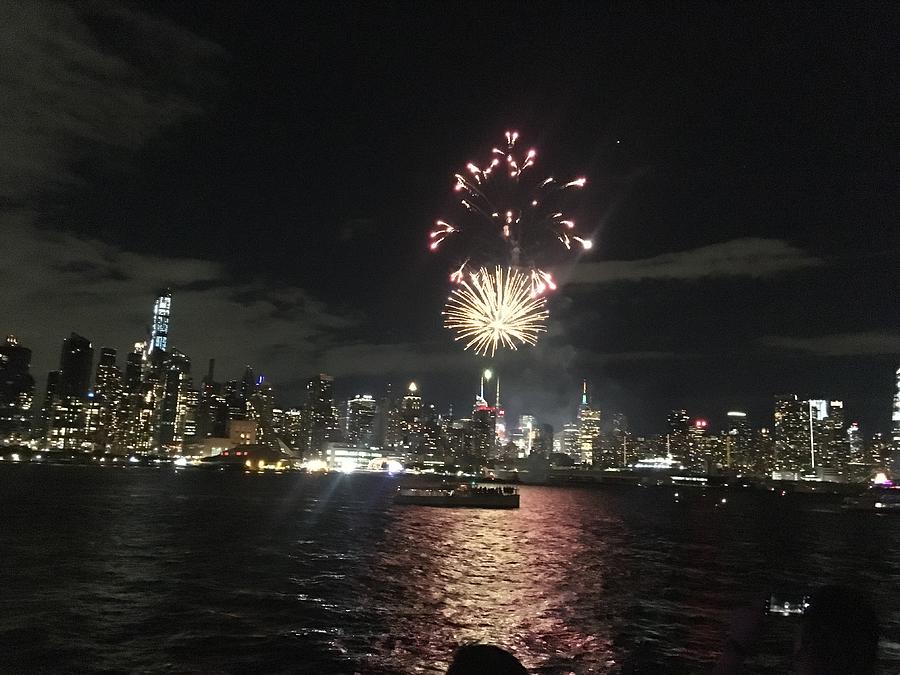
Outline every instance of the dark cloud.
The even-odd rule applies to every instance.
[[[775,349],[805,353],[822,356],[845,356],[900,355],[900,331],[868,331],[867,332],[849,333],[809,337],[767,336],[761,339],[762,344]]]
[[[624,261],[584,262],[576,267],[569,282],[575,284],[604,284],[650,280],[690,281],[709,278],[740,277],[761,278],[822,265],[824,261],[780,239],[742,238],[705,246],[691,250],[665,254],[649,258]]]
[[[202,111],[200,104],[185,92],[200,79],[212,79],[208,65],[223,57],[222,49],[176,26],[125,9],[101,4],[67,4],[37,0],[25,3],[3,3],[0,7],[0,52],[3,56],[3,67],[0,71],[0,117],[0,147],[4,147],[4,159],[0,164],[0,197],[14,204],[51,189],[80,182],[74,166],[90,157],[95,160],[135,149],[163,127]],[[115,22],[117,30],[104,32],[114,36],[118,50],[113,51],[96,24]],[[123,49],[129,45],[141,54]]]

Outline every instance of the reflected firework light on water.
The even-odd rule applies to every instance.
[[[545,298],[532,291],[533,277],[513,269],[497,266],[493,272],[485,268],[469,273],[467,279],[461,279],[458,287],[452,291],[444,310],[444,326],[456,333],[455,340],[465,342],[465,349],[473,349],[477,354],[493,357],[499,347],[515,350],[522,344],[535,345],[540,333],[546,331],[545,323],[548,316]]]

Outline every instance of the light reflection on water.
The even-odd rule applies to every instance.
[[[609,542],[620,536],[621,522],[598,509],[586,513],[573,503],[573,493],[525,487],[522,499],[524,507],[518,511],[458,510],[399,507],[393,529],[386,536],[381,553],[386,573],[407,579],[416,593],[392,619],[391,632],[395,635],[415,635],[420,639],[406,646],[408,659],[424,653],[442,655],[433,665],[439,671],[446,667],[447,646],[473,641],[500,644],[517,654],[530,667],[556,668],[588,660],[595,663],[600,655],[611,654],[611,629],[600,606],[585,612],[580,599],[589,596],[602,597],[603,573],[602,564],[589,565],[590,560],[600,561]],[[585,517],[604,525],[601,538],[584,528]]]
[[[885,612],[885,640],[900,643],[897,608],[900,603],[900,519],[837,513],[827,504],[748,493],[730,495],[727,509],[699,496],[676,503],[665,490],[601,490],[525,487],[520,510],[508,511],[442,509],[392,506],[393,483],[381,477],[352,476],[316,477],[35,466],[0,467],[0,600],[0,670],[108,670],[372,672],[443,672],[454,646],[472,640],[504,645],[536,672],[697,672],[714,660],[731,610],[746,600],[763,598],[774,587],[807,588],[830,579],[843,579],[875,592]],[[793,626],[789,620],[772,620],[751,671],[786,670]],[[897,650],[885,649],[886,672],[898,671]]]

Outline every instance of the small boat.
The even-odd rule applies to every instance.
[[[520,500],[517,488],[505,485],[465,484],[450,486],[428,487],[399,487],[394,500],[394,504],[445,507],[456,507],[506,509],[520,508]]]
[[[845,498],[841,506],[844,511],[867,511],[900,513],[900,488],[875,486],[858,496]]]

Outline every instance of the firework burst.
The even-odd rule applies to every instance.
[[[514,350],[521,344],[536,345],[539,334],[546,331],[545,322],[548,316],[545,298],[532,292],[533,280],[527,275],[513,269],[497,266],[492,273],[487,267],[468,273],[468,278],[460,278],[458,287],[453,290],[444,308],[444,326],[456,333],[456,341],[464,341],[466,349],[472,348],[478,354],[493,357],[497,349],[502,347]]]
[[[470,260],[475,267],[500,262],[527,275],[530,293],[535,297],[556,289],[556,283],[551,273],[543,267],[556,256],[553,251],[589,250],[593,241],[578,234],[574,219],[566,215],[563,208],[567,193],[585,187],[585,177],[560,182],[552,176],[541,177],[534,174],[537,154],[534,148],[522,153],[516,148],[519,136],[517,132],[506,132],[504,149],[494,147],[487,162],[480,166],[471,161],[463,172],[455,174],[454,190],[457,194],[464,214],[457,222],[438,220],[430,233],[429,248],[434,251],[457,241],[471,257],[449,277],[455,283],[461,283]]]

